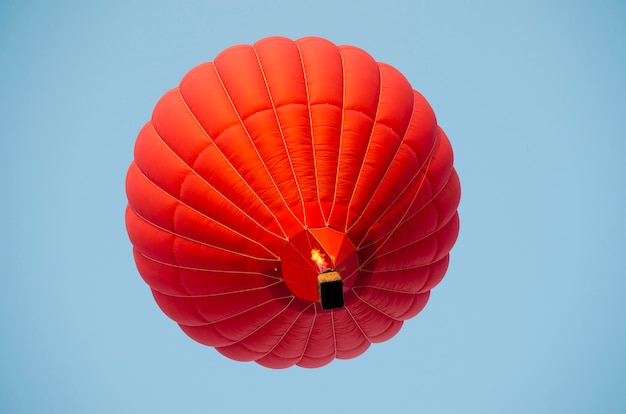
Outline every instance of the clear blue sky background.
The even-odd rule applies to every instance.
[[[602,0],[472,1],[219,1],[49,1],[5,0],[0,3],[0,171],[2,230],[0,257],[0,413],[333,413],[376,412],[399,413],[626,413],[626,363],[625,196],[626,7],[623,2]],[[236,363],[189,339],[159,311],[133,263],[123,219],[125,205],[124,180],[136,136],[158,98],[196,64],[209,60],[229,45],[254,42],[268,35],[325,37],[338,44],[353,44],[399,69],[432,104],[453,145],[462,185],[461,232],[446,279],[434,290],[429,306],[389,342],[371,347],[363,356],[319,369],[268,370],[253,363]]]

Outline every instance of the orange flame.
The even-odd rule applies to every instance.
[[[325,259],[325,255],[321,253],[319,249],[312,249],[311,252],[311,258],[314,262],[316,265],[319,272],[320,273],[322,273],[328,269],[328,265]]]

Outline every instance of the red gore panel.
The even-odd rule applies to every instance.
[[[336,359],[354,358],[367,350],[371,343],[386,341],[397,333],[405,320],[414,316],[426,305],[430,292],[444,277],[459,229],[460,182],[453,166],[452,148],[428,103],[395,68],[378,62],[359,48],[335,45],[324,39],[311,37],[294,40],[271,36],[252,45],[238,45],[225,50],[212,61],[195,67],[157,103],[152,118],[139,133],[126,183],[128,202],[126,224],[138,270],[151,289],[158,306],[192,338],[237,361],[255,361],[272,369],[297,365],[314,369]],[[344,307],[324,311],[319,303],[318,274],[331,269],[341,276]]]

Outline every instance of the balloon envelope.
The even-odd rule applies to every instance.
[[[372,344],[393,338],[404,322],[424,309],[431,289],[443,279],[459,229],[458,210],[460,187],[449,140],[437,123],[432,108],[396,68],[377,62],[362,49],[312,37],[295,40],[271,36],[252,45],[234,46],[186,73],[179,86],[166,93],[156,105],[151,119],[139,133],[126,182],[127,197],[126,224],[138,270],[151,289],[158,306],[192,338],[238,361],[253,361],[271,368],[323,366],[336,358],[347,359],[360,355]]]

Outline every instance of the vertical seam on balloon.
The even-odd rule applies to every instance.
[[[317,318],[317,306],[312,307],[314,311],[314,315],[312,319],[311,326],[304,345],[301,356],[295,364],[299,364],[305,356],[308,348],[313,331]]]
[[[330,310],[331,327],[333,338],[333,345],[334,349],[333,354],[333,359],[337,358],[337,352],[338,354],[337,345],[337,340],[335,328],[334,311],[335,310]]]
[[[269,299],[263,302],[250,307],[246,308],[231,315],[218,319],[207,321],[207,323],[195,325],[196,326],[208,326],[220,324],[229,320],[240,316],[246,313],[264,306],[275,302],[279,300],[288,299],[293,300],[294,296],[290,295],[291,296],[285,296],[274,298]],[[204,315],[200,314],[205,320],[207,319]],[[239,342],[239,340],[233,340],[233,343]]]
[[[413,206],[412,205],[423,184],[425,179],[427,179],[427,172],[437,147],[438,141],[436,139],[431,148],[429,153],[423,163],[407,184],[398,194],[395,199],[388,204],[387,208],[383,211],[378,220],[372,223],[370,227],[359,244],[358,249],[364,247],[363,243],[367,238],[367,234],[369,234],[371,230],[377,224],[405,193],[405,192],[411,188],[415,181],[422,173],[423,175],[422,180],[415,192],[413,200],[409,206]],[[406,212],[400,220],[399,223],[402,223],[405,218]],[[377,241],[382,239],[383,237],[377,240]],[[393,231],[395,231],[395,227]]]
[[[369,269],[363,269],[360,271],[374,274],[383,273],[391,273],[401,271],[411,270],[430,266],[433,264],[438,263],[438,261],[433,261],[435,262],[421,264],[410,266],[405,266],[400,268],[386,269],[375,270]],[[363,286],[358,286],[361,287],[365,287]],[[352,286],[355,287],[357,286]]]
[[[197,240],[192,238],[175,232],[167,229],[154,223],[146,218],[133,209],[133,213],[139,218],[153,227],[178,238],[185,240],[204,246],[225,252],[233,254],[251,259],[262,261],[276,262],[278,257],[272,258],[266,258],[253,256],[242,252],[238,252]],[[175,257],[175,251],[174,254]]]
[[[352,319],[359,330],[363,336],[370,344],[373,342],[369,337],[364,331],[361,326],[352,313],[350,309],[350,305],[345,307],[347,313]]]
[[[287,204],[270,173],[263,159],[257,150],[245,124],[231,97],[217,69],[217,66],[212,65],[216,75],[235,113],[251,144],[254,149],[259,160],[265,169],[265,171],[272,182],[276,191],[280,196],[283,203],[286,207]],[[243,177],[231,162],[223,153],[215,141],[211,140],[217,149],[224,158],[231,166],[244,184],[256,195],[259,200],[272,216],[282,231],[285,236],[288,235],[282,227],[280,222],[272,210],[263,200],[252,187]],[[287,206],[287,210],[291,211]],[[294,218],[298,219],[294,214]]]
[[[316,151],[315,138],[311,109],[310,94],[307,74],[302,54],[302,51],[298,42],[294,42],[295,45],[298,51],[304,79],[304,83],[306,95],[311,141],[311,147],[313,159],[313,172],[315,179],[317,201],[320,211],[320,213],[326,225],[328,225],[328,221],[326,217],[324,217],[324,212],[321,204],[320,195],[320,187],[318,175]]]
[[[400,227],[414,202],[419,194],[423,184],[427,178],[427,174],[433,158],[432,151],[430,156],[429,156],[423,176],[416,190],[412,200],[409,204],[409,208],[406,209],[403,215],[393,229],[388,233],[382,242],[370,256],[359,265],[359,270],[368,264],[378,252],[386,243],[391,237],[396,230]],[[383,239],[382,236],[378,241]],[[433,146],[433,152],[435,147]]]
[[[369,288],[382,290],[391,292],[415,294],[425,293],[424,288],[432,277],[432,265],[439,262],[434,262],[430,264],[411,267],[405,267],[401,269],[390,269],[378,270],[375,272],[372,270],[363,270],[363,273],[368,273],[381,275],[381,277],[372,278],[368,278],[368,285],[353,286],[354,289],[363,288]],[[417,289],[409,291],[405,290],[391,289],[370,283],[388,280],[383,274],[388,273],[393,273],[394,276],[400,273],[408,273],[407,271],[414,269],[418,269],[423,267],[425,271],[422,282]],[[406,275],[400,277],[404,278],[410,278],[410,274]],[[411,278],[413,281],[417,279]]]
[[[402,226],[418,214],[425,208],[435,201],[440,194],[446,189],[451,180],[454,169],[452,166],[450,169],[450,174],[446,182],[427,202],[411,215],[402,217],[398,223],[398,227]],[[367,233],[369,235],[370,230],[378,223],[390,207],[388,207],[378,220],[374,222],[363,238],[358,248],[361,249],[375,244],[386,236],[381,237],[376,240],[370,242],[366,245],[361,244],[366,240]],[[437,129],[436,134],[436,139],[426,160],[430,160],[428,166],[433,159],[442,139],[439,134],[440,129]],[[415,178],[419,175],[421,169],[420,169],[398,196],[390,205],[391,207],[410,186]],[[425,171],[422,185],[425,180],[430,181],[427,175],[427,171]],[[444,227],[447,222],[442,225],[438,228]],[[391,232],[391,233],[395,231],[395,227]],[[413,200],[410,206],[412,206],[414,200]]]
[[[378,96],[376,112],[375,112],[369,137],[368,138],[366,150],[361,162],[360,169],[353,187],[351,196],[347,207],[345,224],[344,231],[346,234],[348,231],[348,221],[352,204],[361,180],[363,170],[372,142],[373,135],[378,121],[378,116],[380,108],[383,88],[383,75],[379,65],[377,63],[376,68],[378,69],[379,77],[379,96]]]
[[[266,320],[260,325],[253,330],[237,340],[233,343],[241,343],[248,338],[262,329],[268,324],[277,318],[282,314],[288,309],[295,299],[295,296],[291,296],[289,303],[284,306],[281,310]],[[284,299],[288,297],[278,298],[279,299]],[[263,358],[259,357],[258,359]],[[270,302],[265,302],[268,303]]]
[[[259,358],[259,360],[273,353],[274,351],[282,342],[289,334],[289,333],[294,326],[295,326],[297,322],[309,307],[314,306],[314,305],[315,304],[311,303],[310,304],[306,306],[303,310],[302,309],[290,324],[288,328],[286,329],[281,337],[263,357]],[[289,304],[293,303],[293,301]]]
[[[163,193],[177,202],[177,206],[182,205],[193,211],[199,215],[224,228],[229,230],[247,240],[257,245],[271,254],[274,258],[278,259],[278,256],[262,244],[257,241],[218,221],[194,208],[182,201],[180,197],[176,197],[166,191],[148,177],[144,173],[141,169],[137,168],[138,172],[152,185],[162,191]],[[180,234],[172,230],[172,234],[191,240],[200,244],[204,243],[194,239]],[[136,211],[131,204],[131,209],[139,216],[147,222],[153,225],[155,225],[136,212]],[[242,212],[246,216],[256,223],[250,216]],[[257,223],[262,230],[266,228]],[[158,132],[155,131],[158,137]],[[159,135],[159,139],[161,139]]]
[[[178,259],[175,252],[174,245],[174,239],[168,244],[172,252],[172,258],[175,263],[173,264],[177,269],[176,275],[178,284],[183,290],[183,291],[188,292],[185,286],[183,285],[180,270]],[[149,224],[152,224],[148,222],[135,211],[133,207],[129,203],[128,207],[133,214],[141,220],[145,221]],[[145,257],[148,257],[144,253],[139,250],[134,244],[132,249]],[[137,168],[141,173],[141,171],[137,166]],[[149,287],[152,289],[152,286]]]
[[[236,204],[228,197],[219,191],[213,186],[192,167],[179,157],[176,153],[161,137],[152,124],[152,126],[155,132],[159,138],[170,151],[199,178],[209,187],[219,194],[240,212],[248,217],[262,228],[264,228],[267,232],[276,236],[286,241],[286,234],[272,211],[264,202],[261,198],[247,182],[243,178],[239,172],[218,146],[199,121],[187,103],[179,88],[177,90],[182,102],[189,113],[216,150],[231,167],[234,173],[238,175],[243,183],[247,186],[274,219],[283,233],[282,237],[263,226]]]
[[[140,255],[146,259],[159,264],[160,265],[176,268],[182,270],[199,271],[197,272],[217,273],[251,275],[258,275],[274,279],[278,281],[282,281],[282,278],[261,272],[245,271],[235,271],[219,269],[199,268],[187,266],[184,266],[177,264],[168,263],[150,256],[144,253],[137,250]],[[270,284],[274,286],[274,283]]]
[[[398,146],[390,162],[381,178],[373,192],[372,192],[368,201],[361,212],[365,212],[374,199],[374,197],[381,186],[392,167],[405,142],[406,137],[415,113],[413,109],[411,112],[411,116],[407,124]],[[356,219],[352,225],[347,229],[348,233],[362,218],[364,214],[360,214]],[[379,221],[381,217],[379,217],[373,222],[375,223]],[[413,106],[415,102],[415,99],[413,99]],[[382,85],[381,88],[382,91]]]
[[[435,202],[436,199],[445,189],[450,180],[438,191],[434,194],[430,200],[412,214],[408,216],[402,218],[400,222],[398,227],[402,226],[419,214],[428,206]],[[438,231],[446,225],[453,219],[454,215],[452,215],[447,221],[443,221],[438,224],[435,230],[414,241],[414,242],[418,242],[430,236]],[[384,237],[378,239],[371,242],[366,245],[361,245],[360,248],[364,248],[375,244]]]
[[[385,312],[363,298],[357,292],[353,290],[354,294],[358,297],[357,298],[370,307],[384,316],[390,319],[401,322],[403,321],[403,319],[399,319]]]
[[[138,249],[137,247],[133,246],[133,251],[140,255],[146,259],[159,264],[167,265],[176,269],[177,270],[176,275],[178,279],[178,286],[185,292],[188,294],[190,293],[183,283],[180,270],[185,268],[177,264],[168,264],[162,261],[153,258],[148,256],[143,252]],[[149,284],[151,291],[154,288]],[[176,261],[175,255],[173,255],[174,261]]]
[[[377,257],[380,258],[392,254],[401,250],[405,248],[421,242],[431,237],[435,236],[435,244],[438,245],[439,243],[440,230],[451,223],[459,214],[455,214],[444,224],[440,227],[431,232],[420,239],[414,240],[399,247],[395,249],[389,251]],[[441,259],[436,259],[438,247],[436,249],[435,256],[428,262],[423,265],[429,265],[434,263]]]
[[[381,287],[374,285],[360,285],[358,286],[354,286],[351,288],[356,289],[373,289],[382,291],[386,292],[402,294],[411,295],[415,296],[416,295],[420,295],[425,293],[423,292],[402,291],[400,290],[392,289]]]
[[[171,294],[159,292],[165,296],[176,298],[198,298],[196,299],[209,298],[222,297],[234,294],[246,293],[251,292],[258,291],[262,291],[269,288],[280,285],[282,282],[282,280],[278,280],[270,284],[244,289],[235,290],[218,293],[206,294],[191,294],[191,293],[184,295]],[[287,296],[282,298],[291,297],[295,298],[295,296]]]
[[[364,247],[363,242],[367,240],[367,236],[386,214],[404,194],[407,190],[411,188],[414,182],[420,175],[426,165],[426,171],[423,172],[424,176],[417,190],[413,200],[410,205],[412,205],[423,184],[425,178],[427,178],[427,171],[437,146],[438,141],[438,132],[436,138],[424,162],[407,184],[398,194],[394,200],[388,203],[387,207],[373,223],[372,222],[367,231],[359,243],[357,249],[360,249]],[[377,240],[382,240],[383,236],[375,241],[367,245],[375,244]],[[405,217],[403,215],[399,224],[404,222]],[[395,231],[395,227],[393,231]]]
[[[339,171],[341,163],[341,157],[343,145],[343,140],[345,116],[346,88],[346,78],[345,63],[342,49],[338,47],[338,50],[341,62],[342,76],[342,93],[341,116],[340,131],[339,144],[335,176],[335,180],[333,192],[333,199],[326,224],[328,227],[336,205],[339,177]]]
[[[231,96],[224,83],[215,64],[213,66],[217,77],[238,119],[240,124],[245,132],[259,160],[263,166],[267,175],[284,205],[298,223],[302,224],[298,218],[289,207],[284,197],[273,178],[265,162],[258,151],[243,120],[234,103]],[[286,234],[279,221],[272,211],[259,196],[259,199],[270,212],[275,219],[276,222],[281,229]],[[252,189],[252,187],[244,179],[239,172],[235,169],[243,181]]]
[[[285,138],[280,120],[274,100],[274,98],[271,92],[265,71],[261,63],[259,55],[254,45],[251,45],[253,51],[256,57],[259,68],[262,75],[275,118],[282,141],[293,178],[293,182],[295,183],[300,199],[303,215],[304,222],[303,227],[306,227],[306,210],[304,204],[304,199],[300,185],[291,157],[290,151]],[[256,150],[256,147],[251,139],[251,141]],[[269,175],[271,176],[269,169],[267,169]],[[280,193],[280,190],[277,185],[277,189]],[[295,214],[291,213],[298,219]],[[288,208],[290,207],[286,204]]]
[[[454,168],[450,168],[450,175],[445,183],[437,192],[432,195],[431,199],[412,214],[404,218],[400,225],[402,225],[406,223],[422,212],[426,207],[434,203],[444,190],[445,191],[452,178],[452,173],[454,170]],[[445,226],[453,217],[452,215],[447,221],[443,221],[439,222],[440,217],[439,216],[439,212],[437,209],[437,219],[439,223],[437,230]]]

